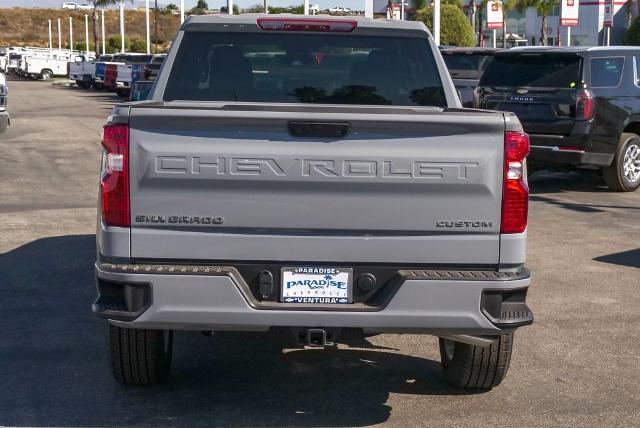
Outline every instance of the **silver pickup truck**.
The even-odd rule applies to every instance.
[[[354,18],[257,15],[189,17],[180,29],[147,101],[116,105],[103,129],[96,272],[98,297],[92,311],[108,320],[110,352],[115,379],[124,384],[150,384],[164,379],[170,367],[173,331],[287,331],[301,347],[326,347],[352,337],[388,333],[430,334],[439,337],[444,375],[452,384],[466,388],[490,389],[500,383],[508,370],[515,328],[532,323],[534,317],[525,302],[530,279],[525,260],[528,195],[525,160],[530,144],[515,115],[462,108],[442,58],[423,23]]]
[[[9,125],[10,121],[9,115],[7,111],[8,97],[8,89],[6,79],[3,73],[0,71],[0,134],[5,132]]]

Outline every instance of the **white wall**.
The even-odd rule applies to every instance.
[[[581,0],[579,15],[579,26],[571,28],[572,45],[595,46],[603,44],[602,40],[604,12],[604,1],[592,0]],[[626,9],[624,1],[616,1],[614,8],[614,26],[611,30],[611,45],[618,45],[622,43],[626,18]],[[526,37],[531,45],[531,38],[535,36],[536,44],[539,44],[541,22],[542,18],[538,17],[534,9],[530,9],[526,11],[525,18]],[[547,34],[554,38],[557,34],[559,20],[558,16],[548,17],[548,25],[552,30]],[[566,27],[560,27],[561,44],[566,46],[566,38],[567,32]],[[634,2],[632,9],[635,18],[638,4]]]

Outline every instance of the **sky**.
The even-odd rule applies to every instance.
[[[0,7],[14,7],[18,6],[25,7],[34,7],[59,8],[63,0],[0,0]],[[309,0],[312,4],[316,3],[323,9],[335,6],[342,6],[357,10],[364,10],[364,0]],[[303,0],[268,0],[269,6],[285,6],[301,4]],[[262,0],[234,0],[241,7],[248,7],[257,4],[262,4]],[[206,0],[210,8],[218,8],[222,6],[226,6],[226,0]],[[188,9],[195,6],[197,0],[185,0],[185,8]],[[179,5],[179,0],[162,0],[158,2],[162,4],[174,3]],[[79,3],[87,2],[87,0],[67,0]],[[135,4],[145,4],[137,0]],[[151,0],[152,5],[155,0]]]

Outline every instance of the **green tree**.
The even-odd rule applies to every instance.
[[[503,39],[503,48],[507,48],[507,12],[516,8],[518,0],[502,0],[502,4],[501,6],[503,25],[502,29]]]
[[[192,10],[191,8],[191,14],[202,15],[206,14],[208,10],[208,5],[206,1],[204,0],[198,0],[197,4],[196,5]],[[221,11],[222,13],[222,8]]]
[[[107,44],[111,51],[114,52],[119,52],[121,49],[121,39],[120,35],[116,35],[111,37],[107,40]],[[125,36],[124,42],[125,48],[125,50],[129,50],[130,46],[130,40]]]
[[[626,45],[631,45],[636,46],[640,45],[640,16],[633,21],[631,25],[626,31],[623,38],[623,43]]]
[[[285,7],[268,7],[269,13],[270,14],[280,14],[284,13],[303,14],[304,12],[304,6],[305,5],[301,4],[300,5]]]
[[[134,38],[135,39],[131,39],[131,42],[128,50],[131,52],[140,53],[146,53],[146,43],[145,41],[140,39]]]
[[[441,4],[440,12],[441,16],[441,30],[440,41],[442,45],[461,46],[469,47],[470,46],[475,46],[475,38],[470,23],[462,11],[458,6],[450,4]],[[432,32],[433,18],[433,7],[428,7],[417,11],[416,20],[423,21]]]
[[[256,4],[242,10],[243,13],[260,13],[264,12],[264,6],[261,4]]]
[[[89,44],[89,49],[86,48],[86,44],[84,40],[82,41],[74,42],[74,49],[80,51],[84,51],[88,52],[88,50],[92,47],[91,45],[91,41]]]
[[[240,10],[236,3],[233,6],[233,13],[234,15],[238,15],[240,14]],[[228,8],[225,6],[220,8],[220,13],[225,14],[228,12]]]
[[[625,2],[626,12],[626,18],[625,29],[627,30],[631,27],[633,17],[632,14],[633,0],[628,0]]]
[[[516,0],[515,8],[516,8],[521,12],[530,7],[535,9],[538,15],[542,17],[541,32],[541,44],[546,47],[547,43],[547,24],[548,18],[553,12],[553,10],[558,1],[554,0]]]
[[[172,3],[169,3],[165,8],[166,10],[171,11],[178,10],[178,6]]]

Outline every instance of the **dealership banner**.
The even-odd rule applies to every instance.
[[[604,19],[603,26],[606,27],[612,27],[613,25],[614,7],[614,0],[605,0],[604,11]]]
[[[489,1],[487,4],[487,29],[493,29],[502,28],[503,26],[502,4],[501,1]]]
[[[578,26],[579,22],[579,0],[561,0],[561,26]]]

